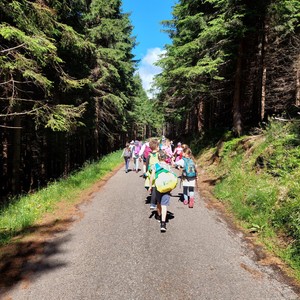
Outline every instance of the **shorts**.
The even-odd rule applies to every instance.
[[[161,204],[162,205],[168,206],[170,202],[170,193],[160,193],[160,192],[156,190],[156,195],[157,203]]]

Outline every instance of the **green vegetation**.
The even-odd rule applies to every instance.
[[[99,162],[87,164],[81,170],[75,173],[71,174],[68,178],[59,180],[48,185],[49,186],[33,194],[29,194],[22,197],[17,198],[10,202],[8,206],[3,206],[0,210],[0,245],[6,244],[13,237],[24,231],[42,217],[44,213],[53,211],[55,208],[57,203],[62,201],[73,202],[78,199],[78,195],[81,191],[90,187],[97,181],[101,179],[115,168],[122,162],[121,151],[116,151],[104,157]]]
[[[294,269],[297,278],[300,279],[300,185],[299,181],[300,171],[300,134],[298,122],[285,123],[272,120],[267,127],[258,135],[235,138],[225,141],[219,153],[220,160],[219,164],[211,166],[212,170],[220,179],[214,190],[216,196],[221,199],[239,221],[241,225],[251,233],[255,233],[268,249],[280,257]]]
[[[157,101],[149,99],[142,87],[142,82],[137,73],[138,64],[132,51],[136,44],[129,13],[123,12],[122,1],[118,0],[71,0],[32,1],[22,0],[0,0],[0,157],[0,177],[1,187],[0,204],[9,195],[15,196],[46,185],[49,181],[68,174],[88,161],[98,160],[101,156],[115,150],[128,139],[144,139],[153,134],[160,134],[164,123],[163,112]]]
[[[253,0],[249,1],[243,0],[236,1],[224,0],[178,0],[173,7],[171,20],[161,21],[173,42],[165,47],[166,51],[157,64],[162,68],[162,73],[156,77],[156,87],[159,92],[157,97],[165,109],[165,118],[171,126],[173,136],[183,135],[189,137],[196,134],[200,135],[215,130],[227,128],[232,128],[236,134],[240,135],[249,128],[257,125],[271,115],[279,115],[291,109],[299,98],[295,84],[294,65],[297,64],[299,70],[299,53],[300,45],[299,40],[300,2],[296,0],[279,0],[269,1]]]

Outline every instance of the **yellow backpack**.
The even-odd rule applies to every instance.
[[[177,185],[178,180],[177,175],[163,168],[158,164],[157,165],[157,169],[155,173],[155,185],[157,190],[161,193],[165,193],[169,192],[174,189]]]

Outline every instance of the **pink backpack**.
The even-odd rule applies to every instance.
[[[143,155],[144,158],[147,158],[152,151],[150,147],[147,145],[146,145]]]

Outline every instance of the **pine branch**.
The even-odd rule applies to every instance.
[[[0,128],[14,129],[23,129],[23,127],[17,127],[2,125],[0,125]]]
[[[36,108],[29,111],[17,112],[4,114],[0,114],[0,118],[3,117],[21,116],[24,115],[31,115],[38,111],[38,110],[42,110],[44,108],[42,107],[38,107],[40,108]]]
[[[1,53],[9,52],[24,46],[26,44],[24,43],[23,43],[19,45],[14,47],[2,50],[0,52]]]

